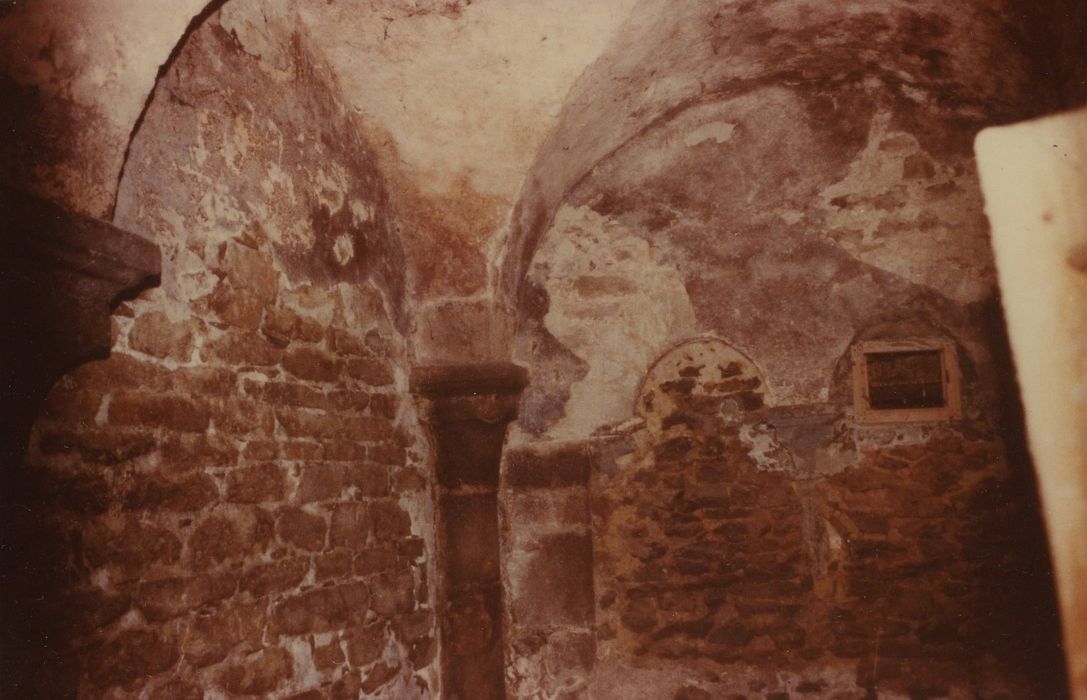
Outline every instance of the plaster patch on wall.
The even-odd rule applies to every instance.
[[[827,235],[859,260],[935,290],[960,303],[975,303],[992,294],[993,282],[992,259],[981,200],[973,165],[944,154],[928,154],[913,134],[894,129],[888,112],[879,112],[871,122],[867,146],[854,158],[845,177],[822,190],[818,198],[827,216]]]
[[[354,199],[350,202],[350,206],[353,218],[353,223],[357,226],[372,220],[374,215],[374,207],[373,203],[363,201],[358,199]]]
[[[350,237],[346,235],[341,235],[336,238],[333,250],[336,261],[342,266],[348,264],[354,256],[354,246]]]
[[[764,423],[748,424],[741,426],[739,436],[758,469],[765,471],[783,471],[788,472],[795,469],[793,457],[789,452],[778,440],[773,426]]]
[[[550,296],[550,308],[543,321],[547,330],[590,367],[584,378],[572,384],[565,416],[551,428],[551,437],[584,436],[605,425],[623,421],[631,416],[631,408],[640,379],[662,349],[697,332],[694,310],[679,272],[655,261],[649,244],[618,224],[585,207],[560,209],[539,258],[548,261],[548,267],[538,265],[531,271]]]
[[[726,143],[732,140],[736,130],[737,124],[721,121],[715,121],[704,124],[689,132],[684,138],[684,142],[688,147],[692,147],[711,139],[720,144]]]
[[[329,210],[334,212],[340,210],[344,205],[344,193],[349,187],[349,177],[343,167],[331,162],[328,166],[330,173],[323,169],[318,170],[314,178],[315,192],[318,202],[325,205]]]

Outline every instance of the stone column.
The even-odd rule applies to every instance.
[[[439,556],[438,613],[441,626],[441,669],[443,696],[455,700],[488,700],[504,698],[503,617],[500,569],[497,490],[502,449],[508,424],[515,418],[520,395],[527,382],[527,372],[521,367],[504,363],[416,368],[412,376],[412,392],[428,401],[424,414],[435,444]]]

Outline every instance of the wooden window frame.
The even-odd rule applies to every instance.
[[[922,338],[917,339],[861,341],[852,348],[854,409],[854,418],[859,423],[875,424],[896,423],[937,422],[961,419],[961,378],[955,344],[947,339]],[[940,351],[945,403],[938,407],[899,409],[877,409],[870,405],[868,387],[867,356],[871,354],[920,351]]]

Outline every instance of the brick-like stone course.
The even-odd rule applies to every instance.
[[[91,600],[89,639],[104,639],[97,656],[80,656],[95,688],[154,685],[158,674],[180,673],[199,686],[241,695],[267,695],[281,688],[295,673],[288,638],[331,637],[310,653],[318,677],[330,684],[352,669],[372,668],[358,677],[359,687],[377,692],[404,670],[419,669],[434,662],[433,620],[425,593],[426,548],[392,488],[393,476],[406,468],[401,427],[394,423],[400,400],[341,371],[349,358],[365,355],[375,367],[390,361],[373,356],[361,338],[340,330],[326,346],[292,355],[293,339],[267,357],[210,353],[161,352],[148,336],[167,314],[149,310],[153,320],[140,324],[145,301],[132,302],[142,345],[81,369],[59,385],[49,401],[54,408],[38,425],[37,456],[43,470],[43,489],[54,489],[65,472],[108,469],[111,474],[96,486],[102,516],[83,527],[80,561],[94,570],[106,571],[116,591],[109,600]],[[144,625],[129,631],[111,631],[126,608],[138,612]],[[237,377],[258,364],[265,368],[265,380]],[[156,363],[183,358],[194,363],[171,369]],[[207,336],[195,332],[186,342],[207,342]],[[389,634],[408,619],[410,632]],[[194,321],[187,328],[211,327]]]

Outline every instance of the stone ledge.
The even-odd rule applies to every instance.
[[[410,389],[413,394],[432,399],[485,395],[510,395],[519,393],[528,384],[528,373],[526,368],[512,363],[481,363],[479,364],[418,366],[412,370],[410,381]]]
[[[119,298],[156,284],[160,270],[160,252],[154,243],[110,224],[66,210],[57,205],[0,184],[0,293],[4,306],[3,315],[8,331],[0,348],[0,436],[4,461],[16,461],[21,457],[27,433],[45,392],[64,370],[90,359],[107,355],[110,345],[110,311]]]

